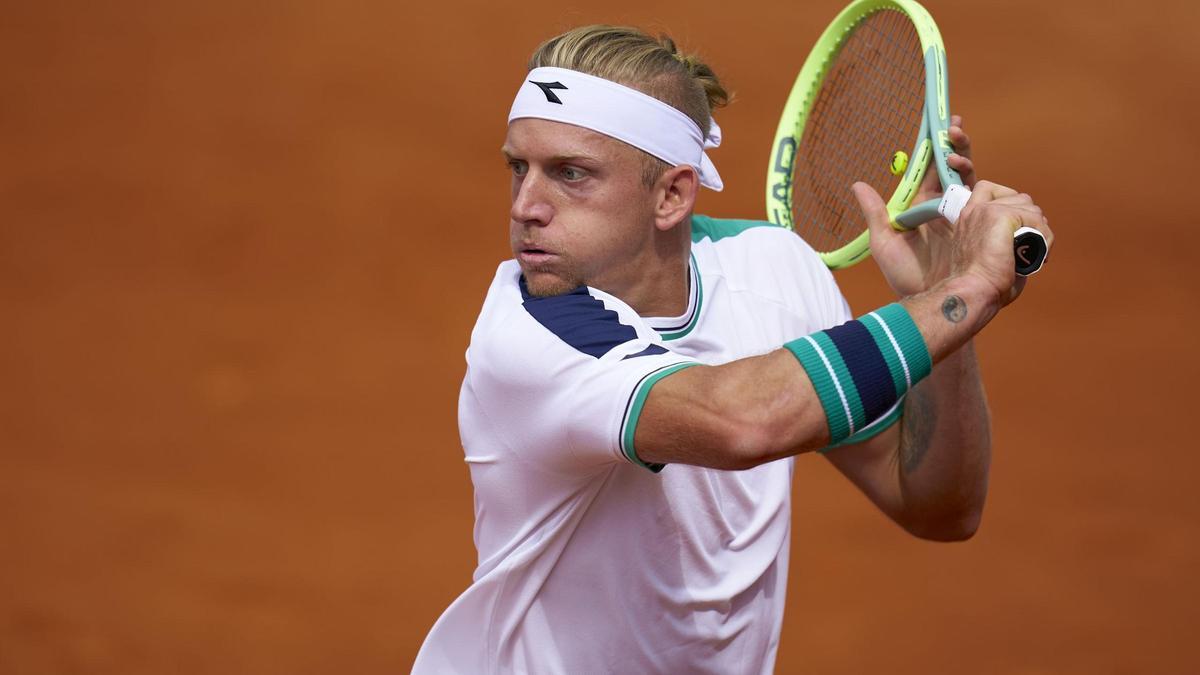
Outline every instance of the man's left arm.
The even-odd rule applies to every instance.
[[[866,442],[829,451],[825,456],[890,518],[917,537],[941,541],[956,541],[970,538],[979,526],[987,491],[991,447],[988,409],[971,341],[934,367],[929,377],[914,387],[906,397],[900,422]]]
[[[989,415],[972,341],[968,342],[933,368],[930,376],[907,393],[900,422],[866,442],[829,451],[827,457],[879,507],[906,530],[922,538],[952,541],[971,537],[979,525],[986,496],[991,445]],[[945,277],[949,268],[951,224],[940,218],[910,232],[893,231],[882,199],[863,184],[854,190],[870,225],[872,254],[889,284],[901,297],[921,292]],[[962,117],[952,116],[949,134],[956,151],[947,160],[971,188],[977,183],[970,138],[963,129]],[[975,309],[953,294],[942,302],[942,319],[957,324]],[[915,199],[920,201],[940,197],[940,186],[933,171],[928,172]]]

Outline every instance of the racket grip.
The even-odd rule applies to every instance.
[[[1048,244],[1043,234],[1034,228],[1022,227],[1014,232],[1014,241],[1013,245],[1016,275],[1028,277],[1041,269],[1048,255]],[[963,209],[971,195],[971,191],[963,185],[951,185],[946,190],[938,206],[938,212],[953,224],[957,223]]]

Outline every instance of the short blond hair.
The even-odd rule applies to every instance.
[[[673,106],[695,121],[705,136],[710,132],[712,111],[727,104],[731,98],[713,70],[696,56],[681,53],[672,39],[664,34],[656,39],[636,28],[605,25],[590,25],[574,29],[543,42],[531,56],[528,66],[529,70],[541,67],[557,67],[578,71],[631,87]],[[668,167],[666,163],[647,154],[641,179],[650,188]]]

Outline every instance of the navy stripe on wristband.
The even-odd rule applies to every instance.
[[[889,410],[897,398],[891,373],[881,351],[868,329],[860,321],[851,321],[825,331],[838,350],[847,366],[861,402],[864,420],[873,420]]]
[[[789,342],[785,346],[798,360],[807,372],[825,411],[832,444],[838,444],[895,410],[897,401],[917,382],[930,373],[932,362],[923,338],[907,311],[897,302],[854,321]]]

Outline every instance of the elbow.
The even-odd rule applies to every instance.
[[[725,427],[722,444],[725,450],[721,454],[727,459],[726,465],[718,468],[738,471],[750,469],[771,460],[771,447],[769,435],[757,427],[731,424]]]
[[[973,512],[973,513],[954,519],[947,523],[938,531],[934,537],[925,537],[929,540],[948,543],[961,542],[967,541],[974,537],[980,526],[982,518],[981,512]]]
[[[716,468],[731,470],[745,470],[808,450],[814,450],[824,445],[826,430],[824,413],[817,401],[804,401],[794,392],[785,390],[781,393],[767,386],[748,393],[744,387],[719,387],[712,394],[713,410],[720,412],[710,417],[709,432],[719,446],[724,465]]]
[[[786,440],[788,435],[760,411],[751,411],[744,415],[727,418],[720,426],[720,442],[723,447],[722,456],[726,458],[725,466],[717,467],[728,470],[747,470],[768,462],[795,454],[793,447]]]
[[[917,537],[924,540],[949,543],[966,541],[975,536],[981,524],[983,509],[981,505],[948,511],[934,515],[928,515],[901,523],[905,530]]]

